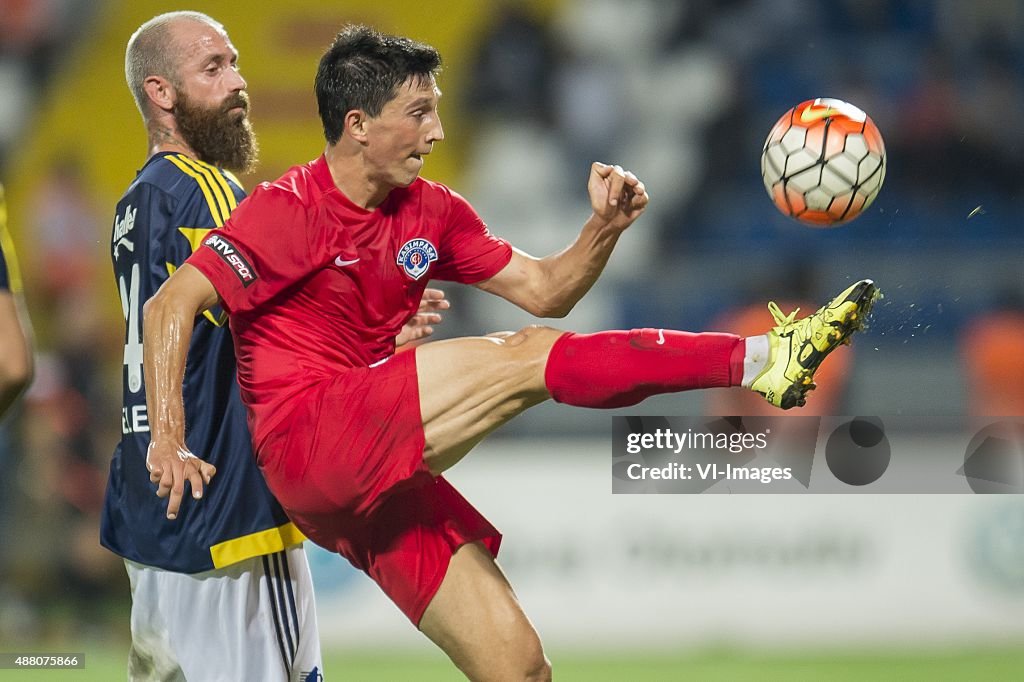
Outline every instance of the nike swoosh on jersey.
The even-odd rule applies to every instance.
[[[355,264],[360,261],[360,257],[350,260],[344,260],[340,255],[334,259],[334,264],[339,267],[344,267]]]

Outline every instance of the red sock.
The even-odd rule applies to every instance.
[[[718,333],[695,333],[655,329],[636,329],[628,331],[609,331],[592,334],[566,333],[555,342],[549,354],[545,371],[545,383],[552,397],[558,402],[581,407],[612,408],[633,405],[652,395],[693,389],[739,385],[742,379],[745,342],[740,336]]]

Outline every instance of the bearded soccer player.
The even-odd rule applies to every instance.
[[[126,52],[126,78],[148,132],[148,159],[116,208],[111,245],[113,267],[126,321],[122,435],[111,465],[101,529],[101,544],[125,558],[132,596],[129,680],[317,680],[322,669],[311,579],[300,533],[270,493],[256,465],[235,376],[235,356],[222,310],[207,309],[183,340],[189,347],[185,394],[189,446],[204,453],[225,483],[210,490],[203,504],[182,505],[176,524],[168,523],[145,464],[150,435],[143,370],[142,308],[144,303],[211,233],[221,227],[246,195],[230,170],[250,171],[258,151],[247,114],[250,102],[236,64],[237,54],[222,26],[204,14],[174,11],[144,23],[130,39]],[[428,335],[447,303],[439,291],[428,290],[423,310],[402,331],[400,342]],[[196,604],[206,608],[216,603],[216,612],[197,616]]]
[[[539,326],[487,337],[450,339],[394,355],[393,334],[414,311],[428,278],[470,283],[542,317],[564,316],[596,281],[621,234],[643,213],[649,198],[641,180],[617,166],[593,163],[588,183],[592,214],[570,246],[544,259],[532,258],[491,233],[466,200],[445,186],[418,177],[425,157],[444,136],[438,113],[440,56],[432,47],[358,26],[342,30],[320,62],[315,88],[327,143],[325,154],[258,188],[222,230],[212,235],[146,305],[145,366],[153,439],[148,462],[171,517],[179,512],[186,483],[200,497],[216,470],[188,450],[181,385],[195,313],[220,305],[227,309],[236,346],[241,395],[249,411],[258,461],[271,489],[303,533],[366,571],[420,630],[440,646],[467,676],[476,680],[547,680],[552,672],[536,633],[495,561],[501,535],[441,475],[489,433],[529,407],[550,398],[571,405],[606,408],[632,405],[653,394],[719,386],[746,385],[783,409],[801,405],[820,361],[857,329],[876,292],[871,281],[857,282],[809,317],[798,320],[771,307],[778,325],[757,338],[652,328],[581,335]]]

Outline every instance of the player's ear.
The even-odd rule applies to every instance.
[[[144,80],[143,87],[150,101],[158,108],[165,111],[172,110],[176,101],[176,90],[172,84],[165,78],[158,76],[149,76]]]
[[[367,125],[369,118],[363,110],[359,109],[354,109],[347,112],[344,119],[344,127],[346,132],[354,139],[360,142],[365,142],[366,139]]]

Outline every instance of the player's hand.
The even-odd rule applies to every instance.
[[[592,166],[588,182],[588,190],[594,215],[603,220],[611,227],[618,231],[625,230],[642,214],[649,202],[649,197],[644,184],[635,174],[617,165],[611,165],[595,162]]]
[[[176,444],[165,441],[160,442],[153,440],[147,449],[146,466],[150,473],[150,481],[158,485],[156,493],[159,498],[168,497],[167,518],[172,520],[176,518],[182,500],[186,481],[190,486],[193,498],[200,499],[203,494],[204,484],[208,484],[216,472],[216,467],[196,457],[182,444]]]
[[[434,330],[431,325],[438,324],[443,320],[440,311],[450,308],[450,302],[446,299],[443,291],[427,287],[420,302],[418,311],[402,328],[396,339],[396,346],[401,346],[410,342],[423,339],[431,335]]]

